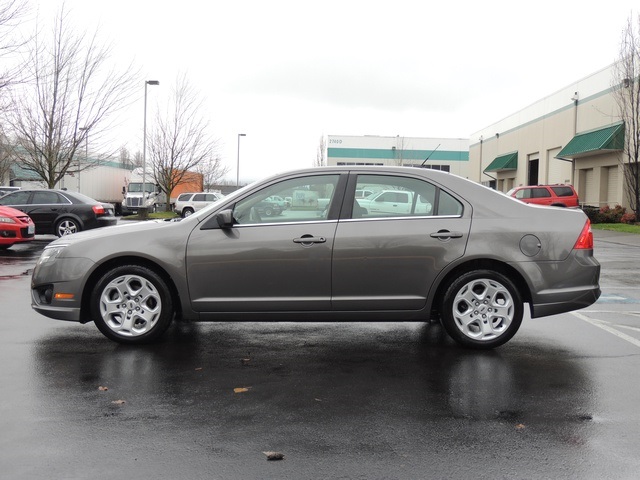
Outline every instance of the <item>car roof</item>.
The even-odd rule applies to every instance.
[[[66,190],[58,189],[22,189],[7,193],[7,195],[22,192],[32,193],[33,192],[53,192],[61,194],[67,197],[77,201],[81,203],[90,204],[99,204],[102,203],[92,198],[80,193]]]

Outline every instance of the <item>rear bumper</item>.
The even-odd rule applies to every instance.
[[[568,289],[563,291],[541,292],[538,296],[538,301],[532,305],[531,317],[534,318],[558,314],[581,309],[589,306],[596,302],[600,296],[601,291],[598,285],[582,289]]]
[[[519,263],[518,267],[525,273],[524,277],[529,279],[531,311],[532,318],[558,314],[585,308],[595,303],[602,292],[599,285],[600,265],[590,250],[574,250],[564,261],[554,262],[527,262]]]
[[[98,220],[98,226],[101,227],[111,226],[116,225],[118,221],[116,217],[100,217],[96,220]]]

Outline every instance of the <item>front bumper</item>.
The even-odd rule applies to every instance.
[[[37,264],[33,272],[31,284],[31,304],[33,309],[42,315],[55,319],[85,323],[91,319],[82,318],[82,303],[83,289],[90,271],[92,270],[93,262],[85,258],[64,258],[63,261],[57,260],[50,264]]]

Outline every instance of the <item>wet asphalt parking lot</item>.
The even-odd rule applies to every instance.
[[[30,273],[41,250],[54,237],[38,237],[37,241],[0,252],[0,456],[2,479],[111,479],[115,478],[210,479],[499,479],[637,479],[640,466],[640,237],[595,231],[597,257],[602,264],[602,298],[586,310],[540,319],[526,319],[514,340],[491,352],[464,350],[449,340],[438,325],[415,323],[219,323],[173,325],[161,344],[131,348],[108,341],[92,324],[82,325],[51,320],[37,314],[30,308]],[[281,452],[283,460],[268,461],[265,452]]]

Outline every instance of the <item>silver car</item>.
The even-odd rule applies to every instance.
[[[192,192],[190,193],[184,193],[180,194],[175,203],[174,211],[179,215],[183,217],[186,217],[214,202],[219,200],[224,196],[220,193],[212,192]]]
[[[583,308],[595,302],[600,294],[599,282],[600,266],[593,255],[593,239],[588,218],[579,210],[531,206],[454,175],[434,170],[405,167],[324,167],[286,173],[252,184],[184,219],[120,225],[95,232],[84,232],[52,242],[43,252],[32,275],[32,307],[50,318],[86,323],[92,321],[110,339],[124,343],[140,343],[158,340],[173,320],[226,321],[426,321],[438,318],[450,336],[465,347],[492,348],[507,342],[518,330],[528,304],[531,317],[541,317]],[[369,211],[354,195],[364,188],[409,192],[414,200],[412,207],[401,212]],[[292,197],[292,206],[275,217],[264,217],[259,207],[268,196]],[[319,210],[311,199],[329,199],[328,209]],[[426,201],[432,206],[428,213],[415,206]]]

